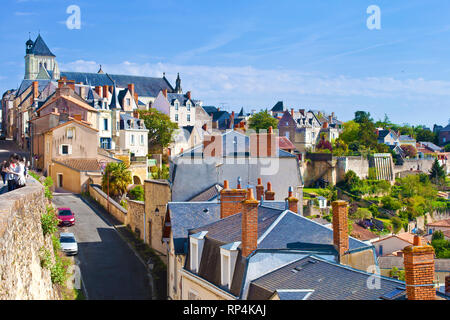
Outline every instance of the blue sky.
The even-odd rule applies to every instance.
[[[230,110],[271,108],[279,99],[290,108],[313,108],[336,113],[341,120],[351,119],[356,110],[368,110],[375,119],[383,118],[386,112],[395,123],[425,124],[431,127],[435,123],[446,125],[450,116],[450,2],[442,0],[416,1],[348,0],[344,1],[256,0],[225,1],[221,0],[168,0],[164,1],[142,0],[117,1],[97,0],[3,0],[0,16],[0,92],[17,87],[24,75],[25,42],[30,31],[33,41],[39,31],[57,59],[62,71],[96,71],[101,63],[105,72],[154,76],[161,76],[163,71],[173,83],[177,72],[181,73],[183,90],[192,90],[193,97],[203,100],[205,105],[219,105]],[[74,4],[81,8],[81,30],[70,30],[66,27],[67,7]],[[381,30],[369,30],[366,25],[368,6],[374,4],[381,8]]]

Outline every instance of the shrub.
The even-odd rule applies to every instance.
[[[141,185],[139,185],[135,187],[129,192],[131,200],[144,201],[144,189]]]
[[[40,261],[42,269],[43,268],[50,269],[52,262],[52,258],[51,254],[48,250],[43,247],[41,247],[39,251]]]
[[[403,225],[403,224],[402,220],[398,217],[392,217],[391,220],[393,227],[393,229],[394,233],[398,233],[402,227]]]
[[[47,212],[41,216],[41,224],[44,236],[48,234],[52,234],[56,232],[59,222],[55,214],[54,209],[50,206],[47,207]]]
[[[47,177],[46,177],[43,183],[44,187],[44,194],[46,198],[50,200],[53,198],[53,194],[51,190],[51,188],[53,185],[53,181],[51,177],[49,176]]]
[[[394,211],[399,210],[402,206],[401,202],[394,198],[389,196],[384,196],[381,200],[381,202],[384,208],[388,210],[392,210]]]
[[[404,270],[400,270],[396,267],[393,267],[390,271],[389,273],[390,277],[395,278],[401,281],[405,281],[405,272]]]
[[[51,271],[51,277],[52,283],[61,285],[65,285],[68,278],[68,267],[70,264],[70,260],[64,257],[61,257],[57,255],[55,258],[55,263],[52,267],[50,271]]]

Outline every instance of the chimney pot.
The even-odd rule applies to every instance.
[[[340,261],[342,257],[349,248],[348,223],[348,203],[345,201],[340,200],[332,202],[332,210],[333,236],[333,243],[337,250],[339,255]]]
[[[422,245],[422,242],[419,237],[415,237],[412,246],[409,246],[403,249],[405,277],[407,297],[408,300],[434,300],[436,297],[436,290],[434,284],[434,279],[435,265],[434,258],[435,252],[433,247],[429,245]]]
[[[287,202],[287,206],[289,210],[295,213],[298,213],[298,204],[299,200],[293,196],[293,189],[291,185],[288,190],[288,197],[284,200]]]
[[[187,97],[190,101],[191,99],[191,91],[188,91],[186,94]]]
[[[265,192],[265,200],[269,200],[271,201],[275,200],[275,193],[276,192],[272,191],[272,185],[269,181],[267,184],[267,190]]]
[[[264,199],[264,186],[262,184],[262,180],[261,178],[257,178],[258,182],[256,186],[256,198],[259,200]]]
[[[253,194],[253,189],[249,188],[246,193],[247,193],[247,197],[242,203],[242,213],[241,236],[241,253],[243,257],[248,257],[251,253],[257,249],[258,231],[258,201],[254,199]]]
[[[294,117],[294,110],[295,109],[291,108],[291,116]]]

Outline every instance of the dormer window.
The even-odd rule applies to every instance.
[[[191,105],[188,101],[186,105],[187,107],[187,111],[190,111],[191,109]]]
[[[204,243],[204,237],[206,236],[207,232],[208,231],[203,231],[189,236],[190,242],[190,270],[195,273],[198,273],[200,265],[201,259]]]
[[[242,242],[234,242],[220,247],[221,265],[221,285],[229,290],[231,287],[235,267],[238,254],[238,248]]]
[[[178,111],[179,107],[179,103],[177,102],[175,102],[175,110]]]

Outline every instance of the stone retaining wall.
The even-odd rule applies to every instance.
[[[42,268],[40,260],[40,249],[44,248],[53,253],[51,238],[43,236],[41,224],[41,215],[46,212],[46,205],[47,201],[44,197],[44,189],[42,185],[30,177],[26,187],[0,195],[0,300],[51,300],[58,299],[58,295],[53,288],[49,270]]]

